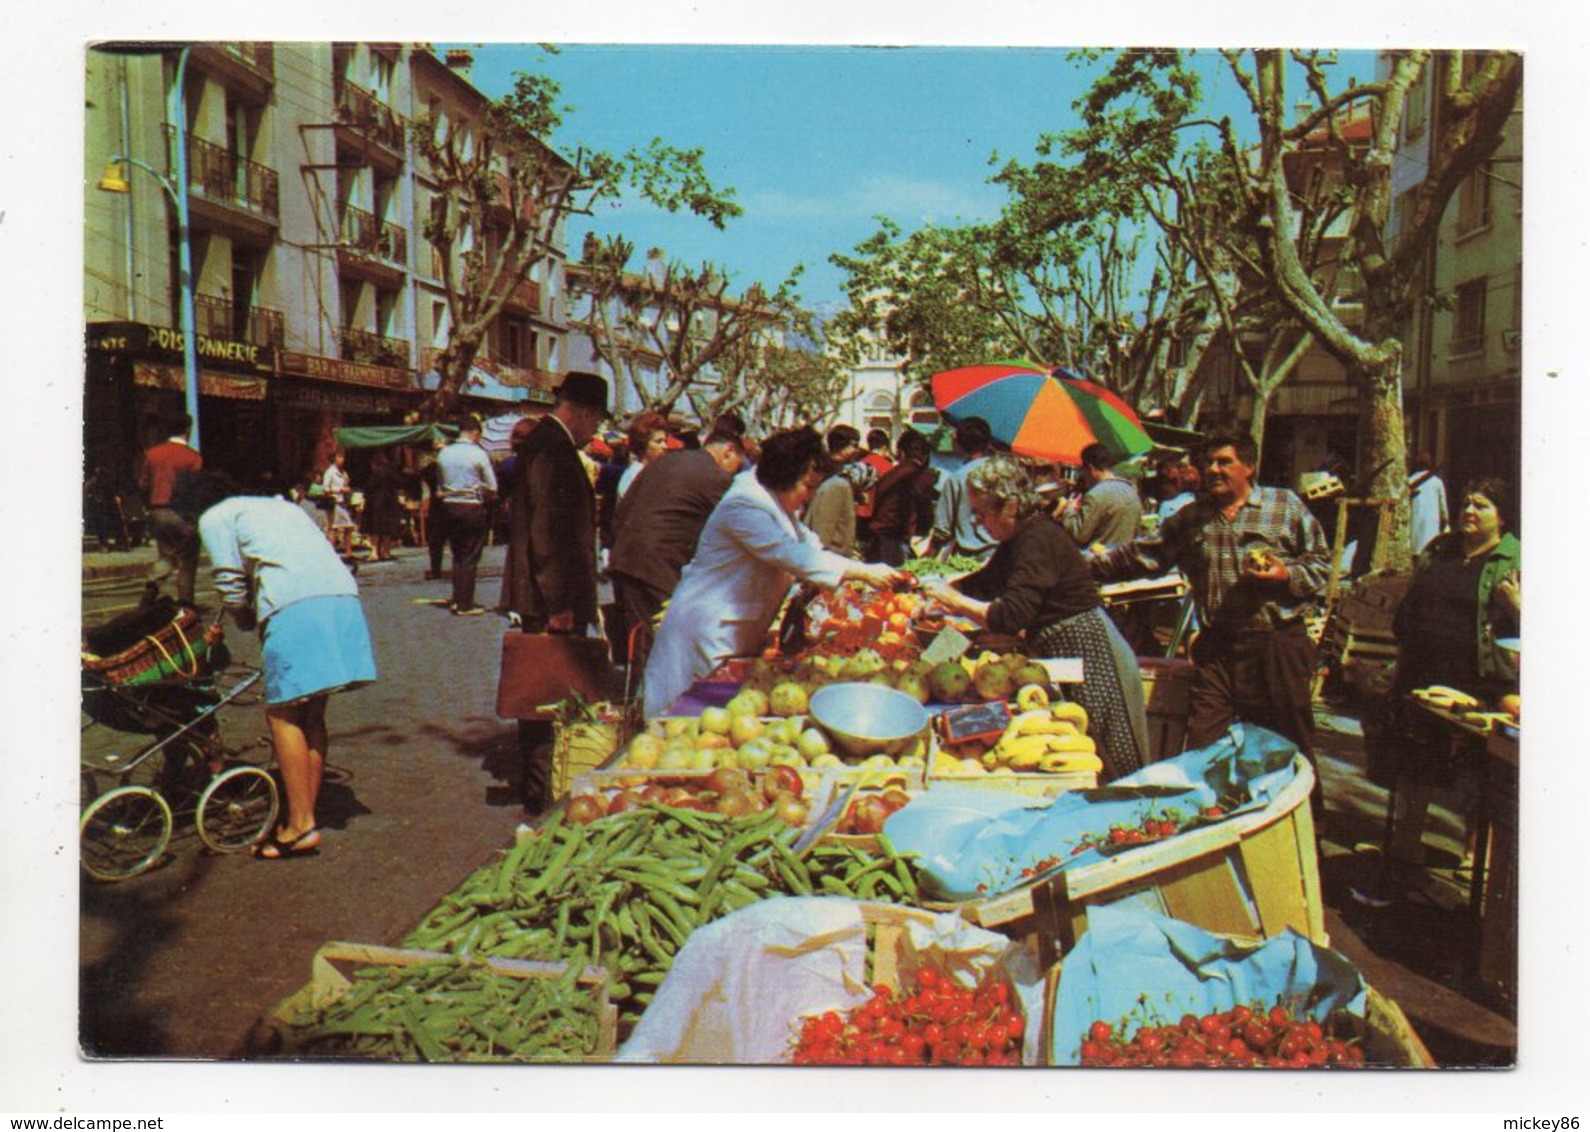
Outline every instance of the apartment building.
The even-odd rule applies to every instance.
[[[1426,256],[1422,295],[1405,332],[1404,399],[1410,452],[1429,451],[1435,458],[1451,491],[1456,492],[1467,477],[1500,473],[1516,486],[1521,469],[1523,297],[1523,96],[1511,115],[1501,146],[1491,160],[1466,178],[1444,212],[1435,244]],[[1408,213],[1410,189],[1424,177],[1432,148],[1440,145],[1446,125],[1431,91],[1442,89],[1451,68],[1474,68],[1480,59],[1476,52],[1438,54],[1411,94],[1394,167],[1393,232]]]
[[[459,106],[477,111],[485,98],[424,46],[358,43],[196,43],[185,46],[109,45],[87,51],[85,123],[85,461],[125,480],[139,451],[155,437],[161,415],[185,404],[180,215],[188,213],[201,443],[209,462],[253,483],[280,484],[324,467],[339,425],[399,422],[421,407],[431,351],[445,341],[446,321],[436,315],[439,272],[416,219],[427,202],[426,171],[416,167],[408,124],[436,109],[435,89],[448,83]],[[556,383],[548,368],[561,364],[560,270],[553,268],[508,312],[481,360],[482,379],[466,392],[481,411],[501,411]],[[186,178],[179,177],[178,146],[185,140]]]

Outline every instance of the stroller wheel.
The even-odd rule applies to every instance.
[[[146,871],[161,857],[169,841],[173,823],[170,807],[160,795],[147,787],[130,785],[111,790],[90,802],[80,818],[80,865],[88,875],[98,880],[113,881],[126,879]]]
[[[207,785],[200,797],[195,818],[200,838],[207,847],[218,852],[235,852],[257,842],[272,829],[279,811],[278,793],[274,780],[268,772],[253,766],[238,766],[222,772]]]

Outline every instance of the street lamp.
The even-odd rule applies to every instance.
[[[125,194],[130,192],[130,184],[123,170],[124,165],[137,167],[152,175],[173,203],[178,219],[180,315],[183,338],[185,406],[192,423],[189,443],[196,451],[200,450],[199,399],[196,322],[189,216],[188,142],[183,91],[189,48],[184,46],[179,53],[174,83],[168,96],[168,120],[174,124],[176,136],[175,182],[149,164],[131,156],[112,155],[98,186],[103,191]]]

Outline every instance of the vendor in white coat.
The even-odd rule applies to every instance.
[[[697,680],[708,675],[727,657],[760,654],[773,619],[794,581],[832,588],[850,579],[885,587],[905,580],[905,576],[888,565],[862,563],[825,550],[819,538],[799,518],[827,471],[822,439],[813,429],[803,428],[774,434],[763,445],[754,473],[739,475],[712,512],[669,603],[645,670],[644,712],[648,716],[660,715]]]

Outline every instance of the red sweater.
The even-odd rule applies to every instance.
[[[146,493],[148,507],[167,507],[170,503],[173,489],[178,475],[184,471],[199,471],[203,464],[201,455],[186,444],[179,441],[167,440],[148,449],[144,455],[138,478],[138,484]]]

